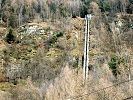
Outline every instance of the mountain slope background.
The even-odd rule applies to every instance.
[[[133,92],[132,82],[133,50],[133,0],[117,0],[119,1],[111,0],[27,0],[0,0],[0,69],[0,94],[1,100],[67,100],[104,100],[121,100],[128,97],[131,97]],[[90,49],[89,53],[90,59],[89,71],[89,75],[88,79],[84,85],[82,69],[83,59],[84,37],[84,24],[85,26],[84,16],[90,12],[93,16],[90,22]]]

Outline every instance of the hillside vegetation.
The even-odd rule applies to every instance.
[[[0,100],[122,100],[128,97],[132,99],[133,93],[133,81],[132,83],[133,71],[133,0],[0,0]],[[88,79],[84,82],[83,75],[83,67],[84,41],[85,21],[84,16],[89,13],[93,14],[90,23],[90,37],[89,60],[89,66]]]

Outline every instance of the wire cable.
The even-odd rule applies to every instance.
[[[68,98],[67,100],[72,100],[81,98],[85,96],[89,96],[90,94],[97,93],[102,90],[104,90],[115,86],[123,84],[128,82],[133,81],[133,79],[129,80],[128,80],[120,82],[110,86],[97,90],[91,92],[86,94],[76,96]],[[128,99],[123,99],[126,100]]]

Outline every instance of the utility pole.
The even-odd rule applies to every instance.
[[[84,56],[83,69],[83,79],[86,80],[87,80],[88,76],[88,72],[89,62],[89,52],[90,42],[89,44],[90,40],[90,24],[89,26],[91,18],[91,14],[87,14],[85,17],[85,30],[84,39],[85,37],[84,42]]]

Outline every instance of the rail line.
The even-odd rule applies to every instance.
[[[83,76],[84,80],[87,80],[88,76],[88,72],[89,62],[89,53],[90,43],[89,45],[90,39],[90,24],[89,26],[91,18],[91,14],[89,14],[85,16],[85,27],[84,40],[84,55],[83,68]]]

